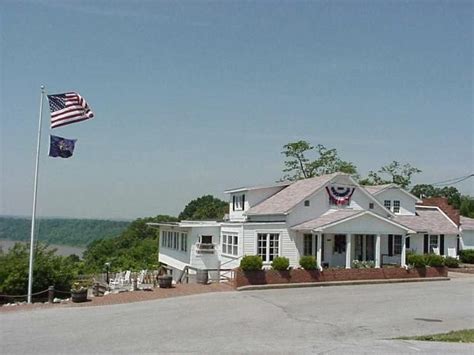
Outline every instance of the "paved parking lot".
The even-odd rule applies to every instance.
[[[102,353],[246,353],[250,352],[305,353],[405,353],[409,352],[452,353],[470,353],[473,345],[390,340],[395,337],[436,333],[474,327],[474,277],[461,277],[446,281],[394,284],[328,287],[238,292],[224,292],[142,302],[95,307],[44,309],[0,314],[0,334],[1,352],[5,354]]]

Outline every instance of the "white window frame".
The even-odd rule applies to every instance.
[[[221,237],[221,250],[222,254],[233,256],[238,256],[238,249],[239,239],[238,234],[234,233],[224,232]]]
[[[392,201],[390,200],[384,200],[384,207],[387,208],[390,212],[392,209]]]
[[[240,211],[244,210],[243,202],[244,200],[244,194],[240,194],[238,195],[233,195],[235,196],[235,200],[233,208],[234,211]]]
[[[438,248],[439,248],[439,243],[440,245],[439,239],[439,235],[429,235],[428,240],[428,253],[434,253],[434,252],[433,248]],[[436,240],[436,245],[433,247],[432,244],[432,240]],[[434,246],[434,243],[433,244]]]
[[[181,246],[180,244],[180,250],[184,252],[187,252],[187,233],[185,232],[181,232],[180,237]]]
[[[401,205],[400,200],[393,200],[393,211],[391,212],[396,213],[400,213]]]
[[[280,256],[281,250],[281,240],[280,236],[281,236],[280,232],[274,232],[266,231],[264,232],[257,232],[256,241],[256,255],[262,256],[263,263],[270,264],[275,257]],[[265,242],[264,253],[260,253],[259,250],[262,247],[259,247],[259,241],[260,237],[265,238]],[[275,235],[276,237],[277,249],[277,253],[270,253],[270,242],[275,243]],[[275,246],[272,247],[275,249]]]

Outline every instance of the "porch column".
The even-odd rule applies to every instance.
[[[321,260],[322,262],[322,250],[321,245],[322,247],[322,242],[321,237],[322,239],[322,233],[317,233],[319,234],[316,234],[317,243],[316,250],[316,258],[318,267],[321,272],[322,270],[322,265]]]
[[[351,243],[352,235],[350,234],[346,234],[346,269],[350,269],[351,267],[352,256],[351,254],[352,250]]]
[[[406,268],[406,241],[407,235],[403,235],[405,236],[402,236],[402,242],[401,257],[400,266],[404,268]]]
[[[380,260],[381,254],[380,252],[381,248],[381,238],[380,234],[378,234],[376,235],[375,252],[375,268],[380,268],[381,264]]]

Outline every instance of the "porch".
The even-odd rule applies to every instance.
[[[336,210],[314,219],[292,227],[295,232],[300,255],[314,255],[321,270],[323,266],[353,268],[353,261],[372,262],[375,268],[379,268],[385,264],[395,264],[406,267],[407,236],[415,232],[404,226],[369,211],[343,210]]]
[[[364,262],[376,268],[386,265],[395,265],[406,266],[407,235],[397,234],[344,233],[343,233],[297,233],[300,255],[310,255],[314,256],[321,267],[341,267],[350,268],[354,267],[354,262]]]

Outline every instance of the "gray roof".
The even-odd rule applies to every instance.
[[[372,195],[374,195],[394,185],[395,184],[390,183],[390,184],[379,185],[369,186],[361,186],[364,188]]]
[[[458,234],[459,232],[458,228],[441,212],[436,208],[417,208],[416,213],[418,215],[398,215],[393,218],[394,221],[416,231],[416,232],[432,234]]]
[[[249,209],[247,213],[248,215],[257,214],[267,215],[278,214],[284,214],[286,213],[299,203],[322,187],[336,176],[338,175],[342,175],[342,173],[334,173],[326,175],[296,181],[276,194]]]
[[[261,189],[273,188],[277,187],[281,187],[283,188],[293,183],[290,181],[282,181],[284,182],[279,182],[271,184],[264,185],[246,186],[235,188],[225,190],[224,193],[232,193],[237,192],[254,190]]]
[[[460,218],[461,228],[464,230],[474,230],[474,219],[462,216],[460,216]]]
[[[336,210],[322,215],[317,218],[299,224],[292,227],[293,230],[312,230],[317,229],[324,226],[347,218],[355,215],[364,213],[366,211],[360,210],[342,209],[340,210]]]

